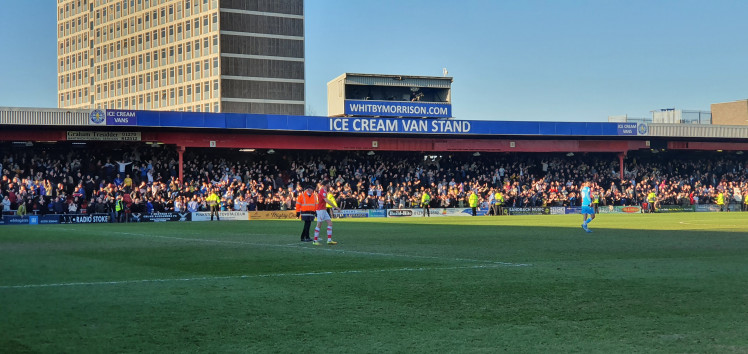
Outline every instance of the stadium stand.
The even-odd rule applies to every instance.
[[[204,200],[210,187],[218,187],[221,193],[221,210],[293,210],[296,198],[304,185],[327,179],[331,180],[333,192],[344,209],[381,209],[418,207],[423,190],[430,189],[432,207],[464,207],[470,190],[476,190],[484,206],[495,191],[502,190],[506,207],[579,206],[579,187],[585,179],[593,180],[600,205],[643,205],[652,190],[657,196],[657,204],[677,205],[710,204],[721,191],[727,201],[743,205],[743,196],[748,194],[748,180],[743,160],[738,156],[709,152],[685,154],[651,153],[647,151],[629,155],[624,165],[624,179],[620,178],[618,160],[610,154],[589,154],[573,156],[546,154],[488,154],[448,153],[427,156],[422,153],[382,152],[372,155],[359,151],[279,151],[272,155],[228,150],[190,149],[185,155],[184,181],[178,181],[177,151],[169,147],[120,146],[116,148],[79,149],[62,144],[44,148],[36,147],[3,151],[0,183],[1,205],[5,215],[16,213],[22,203],[29,214],[110,213],[115,211],[118,196],[122,196],[127,212],[178,211],[203,211],[208,209]]]

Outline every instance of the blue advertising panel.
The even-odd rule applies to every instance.
[[[13,215],[7,216],[3,216],[3,221],[4,225],[14,225],[25,224],[29,224],[29,218],[26,216],[21,216]]]
[[[109,223],[111,220],[111,215],[107,214],[66,214],[62,215],[59,215],[59,223],[64,224],[79,224],[102,223]]]
[[[60,216],[58,215],[41,215],[39,218],[39,224],[59,224],[60,222]]]
[[[26,224],[35,225],[60,224],[60,215],[53,214],[51,215],[38,215],[16,216],[18,215],[6,216],[0,217],[0,225]]]
[[[381,101],[359,100],[345,100],[344,111],[346,115],[357,116],[406,117],[448,118],[452,117],[451,112],[451,104],[441,103],[408,102],[406,101]]]
[[[387,216],[386,211],[385,209],[369,209],[368,211],[367,209],[368,215],[368,217],[372,218],[373,217],[385,217]]]
[[[367,210],[355,209],[344,209],[333,212],[334,216],[334,217],[343,218],[365,218],[369,216]]]
[[[106,124],[115,126],[119,125],[128,126],[137,126],[137,115],[135,111],[119,110],[106,110]]]
[[[409,118],[333,117],[251,114],[223,113],[140,111],[107,110],[107,125],[134,125],[142,127],[168,127],[266,130],[300,132],[324,132],[357,133],[465,135],[513,135],[536,136],[636,136],[647,135],[648,129],[647,124],[635,123],[582,122],[535,122],[437,119]]]

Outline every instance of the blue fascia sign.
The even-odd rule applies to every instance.
[[[137,118],[136,111],[124,110],[113,110],[109,109],[111,110],[106,110],[106,125],[120,125],[133,126],[137,125]]]
[[[648,124],[625,122],[553,122],[429,119],[409,117],[398,118],[386,117],[330,117],[227,113],[106,110],[101,116],[108,126],[167,127],[206,128],[236,130],[240,129],[311,132],[410,134],[467,135],[571,136],[643,136],[649,134]],[[451,105],[432,104],[447,109],[445,116],[451,116]],[[397,104],[425,104],[414,102],[393,102]],[[370,103],[379,101],[345,101]]]
[[[443,103],[429,103],[417,102],[385,101],[355,100],[345,100],[344,106],[344,114],[352,116],[367,116],[390,117],[414,117],[437,118],[448,118],[452,117],[451,110],[451,104]]]

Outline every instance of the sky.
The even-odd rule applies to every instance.
[[[363,73],[441,76],[445,66],[453,79],[452,96],[453,115],[458,119],[529,121],[607,121],[608,116],[651,117],[651,111],[666,108],[709,111],[711,103],[748,99],[748,22],[744,19],[748,9],[748,1],[732,0],[699,1],[621,0],[525,0],[519,1],[459,0],[389,0],[367,1],[335,0],[305,0],[306,113],[312,115],[327,116],[326,83],[344,72]],[[56,16],[54,0],[0,0],[0,106],[33,107],[56,107]]]

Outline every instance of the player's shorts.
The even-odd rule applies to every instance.
[[[584,214],[594,215],[595,214],[594,207],[590,206],[582,206],[581,209],[581,213]]]
[[[318,210],[316,211],[317,215],[317,221],[320,222],[331,220],[331,219],[327,211],[328,210]]]

